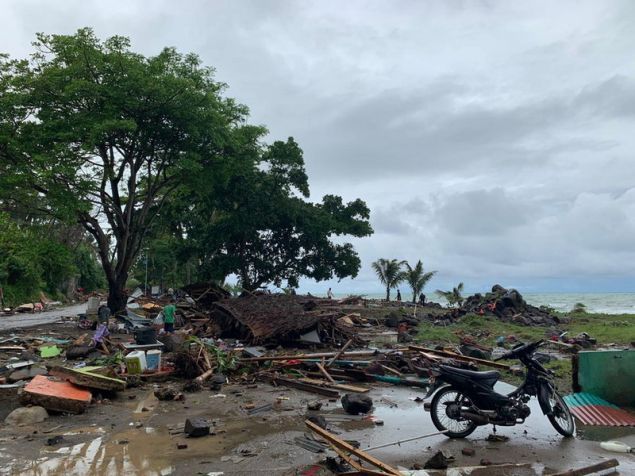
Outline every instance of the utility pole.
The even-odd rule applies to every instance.
[[[147,293],[148,287],[148,248],[144,248],[145,258],[145,277],[144,292],[145,297],[149,294]]]

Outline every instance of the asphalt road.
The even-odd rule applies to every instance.
[[[62,317],[75,316],[86,311],[87,303],[83,303],[70,306],[32,314],[27,313],[23,313],[7,316],[0,316],[0,331],[34,326],[53,323],[59,321]]]

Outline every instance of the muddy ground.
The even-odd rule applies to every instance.
[[[155,385],[163,386],[171,382],[155,384],[147,383],[93,403],[83,415],[51,415],[48,420],[34,427],[0,427],[0,474],[44,475],[186,475],[222,473],[228,475],[284,475],[297,474],[308,465],[324,460],[331,452],[315,454],[296,445],[294,439],[306,433],[307,402],[318,399],[324,404],[320,413],[326,418],[330,430],[345,439],[359,441],[362,449],[437,431],[423,407],[415,398],[424,396],[423,389],[374,384],[369,394],[376,404],[371,418],[350,417],[343,412],[340,403],[298,390],[272,386],[266,383],[225,385],[218,392],[207,389],[197,393],[187,394],[184,401],[159,402],[154,396]],[[450,440],[441,435],[372,451],[373,455],[391,465],[409,468],[416,464],[422,465],[439,449],[455,457],[450,466],[478,465],[483,458],[495,463],[530,463],[532,468],[515,474],[540,474],[583,466],[615,457],[620,460],[620,474],[635,474],[635,455],[608,453],[599,447],[599,441],[616,438],[635,446],[634,429],[579,428],[576,438],[562,439],[540,412],[537,402],[532,401],[532,414],[524,425],[497,429],[497,434],[510,437],[508,442],[492,442],[487,440],[491,427],[482,427],[465,440]],[[187,417],[201,417],[212,422],[212,435],[199,438],[185,438],[182,429]],[[36,335],[55,332],[62,336],[82,333],[70,322],[25,329],[15,332]],[[0,396],[0,415],[2,419],[19,404],[16,394],[12,391]],[[250,403],[260,406],[271,403],[271,409],[251,415],[243,408]],[[57,444],[48,445],[47,440],[58,435],[63,438]],[[463,448],[475,449],[474,456],[462,455]],[[509,391],[511,387],[500,384],[500,391]],[[180,386],[184,381],[176,379],[171,383]]]

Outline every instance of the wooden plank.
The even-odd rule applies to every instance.
[[[55,366],[49,370],[49,374],[55,376],[79,386],[94,389],[110,391],[123,391],[126,387],[126,381],[119,379],[113,378],[99,374],[67,368],[59,366]]]
[[[431,353],[437,355],[462,361],[477,363],[486,366],[508,370],[512,367],[509,365],[503,364],[487,360],[471,357],[464,356],[459,354],[456,354],[452,352],[444,351],[417,346],[411,345],[409,349],[418,351],[423,352]]]
[[[320,380],[308,378],[300,378],[299,381],[313,385],[326,387],[349,392],[360,393],[366,393],[370,390],[367,388],[359,387],[351,385],[341,384],[326,382]]]
[[[335,452],[355,470],[354,472],[338,473],[339,476],[349,475],[351,476],[355,475],[366,476],[386,476],[387,473],[367,469],[342,450],[335,446],[331,446],[331,449]]]
[[[335,381],[332,376],[328,373],[322,364],[318,363],[316,365],[322,374],[329,382],[334,383],[335,383]]]
[[[576,469],[572,469],[567,471],[551,474],[551,476],[582,476],[590,474],[612,468],[616,467],[620,464],[617,459],[612,459],[605,461],[581,468]]]
[[[403,375],[402,373],[392,368],[382,364],[379,365],[384,369],[384,370],[397,376],[402,377]]]
[[[315,433],[334,446],[349,453],[354,455],[358,458],[376,467],[389,474],[389,475],[400,476],[400,472],[396,469],[384,463],[371,455],[368,454],[361,450],[355,448],[345,441],[340,439],[334,435],[308,420],[305,420],[305,424]]]
[[[294,379],[276,378],[272,380],[274,384],[278,384],[295,388],[305,391],[315,393],[331,398],[339,398],[340,394],[335,390],[332,389],[314,385],[307,383]]]
[[[326,365],[326,367],[330,367],[346,350],[352,343],[354,341],[350,338],[344,345],[329,361]]]
[[[241,362],[263,362],[268,361],[291,360],[302,360],[319,358],[324,357],[332,357],[338,354],[338,352],[327,352],[323,353],[306,354],[288,355],[282,355],[247,358],[240,359]],[[364,350],[362,351],[353,351],[340,354],[340,357],[344,356],[348,358],[362,356],[370,356],[378,353],[374,350]]]

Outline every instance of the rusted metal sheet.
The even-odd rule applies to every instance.
[[[565,396],[565,400],[571,411],[583,424],[601,426],[635,426],[635,415],[616,406],[590,393],[583,392]]]

